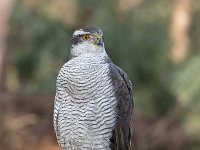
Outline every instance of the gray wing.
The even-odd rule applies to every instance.
[[[133,96],[132,85],[126,74],[122,69],[115,65],[111,63],[110,63],[109,67],[110,71],[110,76],[112,80],[114,88],[115,88],[115,92],[117,99],[117,119],[115,128],[113,131],[113,135],[110,141],[111,141],[111,147],[112,149],[121,150],[130,150],[131,144],[131,123],[133,104]]]

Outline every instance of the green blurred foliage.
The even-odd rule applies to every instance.
[[[69,48],[70,35],[65,34],[69,32],[67,28],[60,24],[46,19],[42,17],[36,12],[28,10],[19,5],[15,9],[11,21],[12,26],[11,31],[11,48],[12,52],[11,57],[12,62],[17,69],[20,82],[25,86],[24,89],[28,87],[30,88],[29,90],[33,92],[40,91],[40,90],[48,92],[49,90],[54,93],[55,89],[54,84],[55,86],[55,78],[60,67],[63,62],[67,60],[67,55],[68,51],[65,49]]]
[[[145,110],[154,114],[165,114],[174,103],[173,97],[170,93],[165,84],[166,72],[162,67],[166,65],[166,53],[169,48],[168,30],[170,16],[169,13],[171,6],[169,2],[165,2],[163,7],[161,1],[158,0],[150,2],[146,2],[141,5],[140,9],[136,9],[132,12],[128,12],[120,15],[117,9],[117,5],[114,0],[110,1],[102,0],[104,1],[78,1],[78,5],[79,9],[78,14],[80,22],[78,26],[88,25],[99,26],[103,29],[105,42],[107,51],[113,61],[125,70],[133,82],[135,93],[135,100],[137,105]],[[40,11],[36,9],[26,9],[21,3],[17,3],[14,10],[11,21],[12,26],[11,31],[12,59],[13,63],[17,69],[17,73],[25,91],[34,92],[40,91],[52,93],[52,96],[55,92],[55,83],[58,70],[67,59],[69,51],[70,36],[75,28],[76,27],[65,25],[60,21],[51,20],[48,16],[41,15]],[[164,9],[166,7],[170,8],[168,10]],[[161,12],[162,7],[165,11]],[[148,17],[150,13],[152,17]]]
[[[200,121],[195,123],[200,112],[200,106],[199,102],[200,98],[200,58],[199,54],[200,46],[199,38],[200,32],[200,13],[199,2],[194,3],[199,4],[194,7],[193,19],[189,33],[191,41],[190,50],[190,56],[183,65],[174,65],[169,58],[169,52],[171,45],[169,34],[169,30],[171,21],[171,13],[173,6],[172,1],[154,0],[146,1],[142,1],[139,6],[125,13],[120,12],[116,0],[76,0],[78,9],[77,16],[77,23],[74,25],[63,23],[64,21],[58,19],[54,20],[47,15],[41,13],[40,7],[36,7],[31,9],[27,8],[19,1],[14,8],[11,19],[10,50],[11,63],[15,69],[20,84],[20,88],[25,92],[31,93],[36,92],[45,92],[51,95],[55,94],[56,77],[61,66],[67,61],[69,52],[71,35],[77,26],[91,25],[101,27],[104,32],[105,45],[108,53],[114,62],[126,71],[133,83],[135,102],[136,108],[152,116],[165,116],[172,110],[177,102],[184,105],[186,109],[184,116],[185,127],[189,133],[190,126],[195,127],[196,131],[200,131],[199,127]]]
[[[172,86],[173,90],[177,96],[177,97],[178,102],[187,110],[183,113],[183,119],[185,130],[190,134],[188,135],[196,137],[200,140],[199,136],[200,134],[200,120],[199,116],[200,110],[200,75],[199,77],[200,71],[200,54],[196,56],[192,57],[187,64],[181,67],[180,69],[176,70],[173,76],[174,81],[172,82]]]

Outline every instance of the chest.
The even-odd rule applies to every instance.
[[[62,101],[59,116],[61,123],[59,124],[62,136],[66,139],[67,143],[73,143],[73,141],[80,141],[77,147],[89,147],[92,149],[100,149],[102,148],[107,149],[109,146],[109,140],[112,135],[112,131],[115,125],[116,117],[116,106],[117,100],[115,96],[114,88],[113,88],[111,80],[107,75],[108,71],[106,68],[102,67],[89,72],[85,70],[77,70],[77,75],[71,75],[67,81],[68,85],[66,89],[66,96],[64,101]]]
[[[65,85],[65,89],[67,93],[71,96],[71,99],[73,99],[77,101],[82,100],[96,99],[97,96],[103,93],[103,91],[108,90],[106,89],[112,90],[112,86],[111,79],[109,75],[109,69],[107,64],[99,64],[83,63],[75,64],[71,63],[64,66],[63,73],[65,74],[60,80],[64,81]]]

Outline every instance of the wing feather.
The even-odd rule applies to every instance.
[[[111,139],[111,145],[115,145],[117,150],[129,150],[131,146],[131,130],[130,132],[131,127],[131,123],[133,104],[133,93],[131,81],[128,78],[128,77],[124,71],[120,68],[112,63],[110,63],[109,68],[110,72],[110,76],[112,80],[113,86],[114,86],[117,99],[117,119],[115,128],[113,132],[113,135]]]

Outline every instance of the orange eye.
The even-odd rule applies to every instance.
[[[89,35],[87,34],[85,35],[83,35],[82,38],[84,40],[88,40],[89,39]]]

